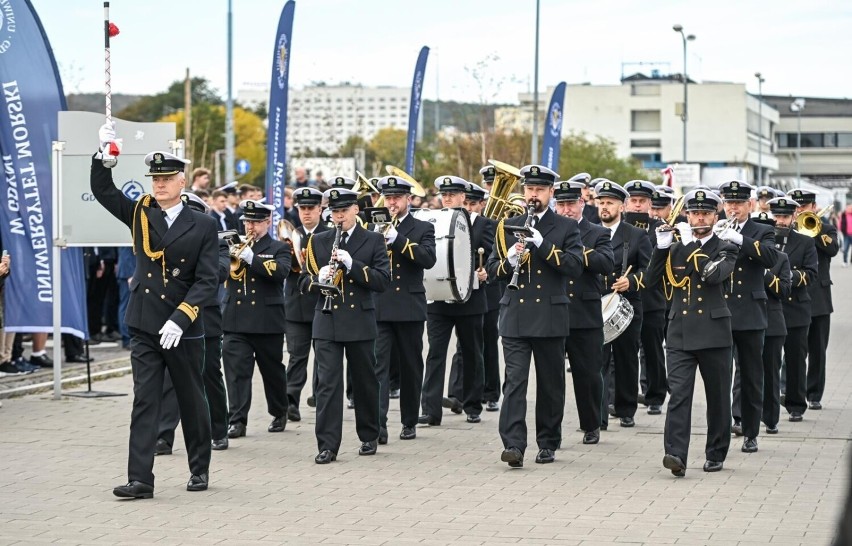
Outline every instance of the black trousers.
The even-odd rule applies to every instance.
[[[784,349],[784,360],[786,368],[786,376],[785,407],[789,413],[795,412],[804,413],[807,408],[807,372],[806,363],[808,347],[808,326],[788,328]]]
[[[691,429],[691,417],[696,369],[700,372],[705,388],[707,407],[706,417],[708,425],[705,455],[708,460],[725,461],[731,440],[731,400],[730,396],[731,374],[731,350],[727,348],[719,348],[690,351],[667,348],[668,382],[671,390],[667,410],[664,434],[664,445],[665,453],[675,455],[687,463]]]
[[[159,343],[160,335],[146,333],[131,327],[131,361],[134,389],[134,396],[131,416],[129,446],[128,481],[137,481],[154,486],[154,454],[158,431],[165,370],[168,369],[173,382],[183,424],[183,431],[191,474],[199,475],[208,472],[211,455],[211,444],[210,417],[202,379],[204,338],[181,339],[178,345],[169,350],[163,350]]]
[[[224,332],[223,357],[229,402],[229,424],[240,423],[247,425],[252,396],[252,380],[255,360],[262,377],[267,403],[268,413],[274,417],[285,417],[288,409],[286,368],[283,362],[283,333],[269,334],[256,334]]]
[[[286,321],[286,337],[289,361],[286,371],[287,379],[287,393],[289,406],[299,407],[302,391],[307,381],[307,369],[312,341],[312,323],[290,321]]]
[[[593,328],[591,329],[571,329],[570,334],[566,340],[566,349],[571,367],[571,375],[581,429],[587,432],[599,429],[602,419],[603,391],[603,379],[602,375],[603,361],[603,328]]]
[[[450,316],[436,313],[429,313],[427,321],[427,334],[429,346],[422,390],[421,403],[423,414],[432,416],[440,422],[442,414],[442,400],[449,342],[454,328],[462,351],[462,364],[461,374],[462,385],[461,400],[466,414],[479,415],[482,411],[482,405],[484,382],[484,369],[482,349],[483,335],[482,323],[483,315]]]
[[[824,392],[826,377],[826,352],[829,341],[830,325],[830,315],[822,315],[812,317],[808,335],[808,359],[807,382],[807,400],[820,402]]]
[[[780,373],[783,347],[786,336],[765,336],[762,354],[764,381],[763,407],[762,418],[765,425],[770,428],[777,426],[780,416]],[[739,415],[738,400],[733,405],[735,419]]]
[[[636,413],[638,402],[639,361],[638,354],[642,324],[642,314],[636,314],[630,324],[622,334],[612,342],[603,346],[604,381],[607,389],[613,388],[613,401],[616,417],[633,417]],[[604,412],[602,416],[602,423],[606,423],[607,416]]]
[[[741,417],[744,437],[749,438],[758,437],[763,408],[763,367],[762,360],[763,342],[765,330],[749,330],[747,331],[733,331],[732,336],[736,354],[735,362],[740,378]]]
[[[666,319],[665,310],[656,310],[643,313],[640,338],[643,351],[645,365],[647,384],[645,391],[645,404],[650,405],[662,405],[665,400],[667,392],[665,353],[663,347]]]
[[[352,378],[352,386],[356,404],[354,408],[357,434],[361,442],[374,441],[379,437],[379,382],[376,375],[376,357],[374,340],[347,342],[339,342],[317,339],[315,345],[317,379],[315,395],[317,401],[315,432],[319,451],[330,450],[337,454],[340,447],[342,435],[344,380],[344,368],[343,364],[344,352]]]
[[[499,432],[504,448],[515,447],[523,453],[527,446],[527,427],[526,422],[527,400],[527,392],[531,359],[534,358],[536,374],[536,441],[539,449],[557,449],[561,441],[561,426],[564,414],[565,398],[565,378],[564,361],[565,337],[527,338],[516,338],[503,336],[502,341],[506,373],[503,388],[503,401],[499,421]]]
[[[418,419],[424,372],[423,349],[423,336],[424,322],[377,322],[378,336],[375,342],[375,348],[377,359],[377,373],[380,385],[379,399],[380,403],[380,423],[383,428],[387,428],[387,416],[389,407],[390,369],[393,350],[398,354],[400,397],[399,401],[401,422],[404,427],[415,427]],[[356,408],[359,402],[357,392],[353,392]],[[356,378],[353,370],[353,384]]]
[[[499,364],[499,343],[498,322],[499,310],[495,310],[484,315],[483,332],[484,383],[483,402],[496,402],[500,401],[501,383]],[[453,357],[449,379],[448,390],[448,395],[463,400],[462,355],[461,346],[457,339],[455,355]]]
[[[227,437],[228,419],[228,409],[227,398],[221,366],[222,342],[221,336],[204,337],[204,366],[202,377],[210,415],[211,438],[217,440]],[[175,388],[170,374],[167,369],[164,378],[163,398],[161,403],[158,439],[163,439],[170,445],[174,445],[175,430],[180,421],[180,413]]]

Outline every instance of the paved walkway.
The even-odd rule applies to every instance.
[[[852,432],[852,290],[852,269],[835,268],[835,304],[824,411],[808,411],[802,423],[781,422],[779,436],[761,435],[758,454],[741,454],[736,437],[722,473],[703,474],[703,386],[697,385],[692,456],[685,479],[675,479],[661,466],[663,417],[638,413],[635,429],[610,428],[598,446],[582,446],[571,388],[568,393],[563,446],[554,465],[535,465],[532,446],[524,470],[511,470],[499,460],[501,446],[497,432],[497,413],[484,413],[481,425],[468,425],[462,416],[445,416],[442,427],[419,428],[417,441],[403,442],[397,439],[398,427],[391,427],[391,442],[374,457],[358,457],[353,413],[345,409],[344,443],[337,463],[326,466],[315,465],[314,410],[302,407],[303,419],[280,434],[267,434],[264,398],[257,378],[248,437],[233,441],[229,450],[214,453],[210,491],[190,494],[184,486],[188,476],[184,447],[179,441],[174,455],[156,458],[157,485],[155,500],[127,502],[113,498],[111,488],[124,482],[131,397],[92,399],[66,398],[54,402],[48,393],[4,400],[0,415],[0,543],[254,544],[261,543],[396,543],[697,544],[830,544],[848,483]],[[131,393],[130,375],[96,382],[95,389]],[[392,403],[391,422],[398,421],[397,405]]]

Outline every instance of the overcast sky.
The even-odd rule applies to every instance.
[[[756,94],[755,71],[764,73],[764,94],[852,98],[852,74],[847,65],[852,46],[852,2],[824,0],[763,2],[734,0],[708,2],[649,0],[541,0],[540,91],[563,80],[569,83],[618,84],[621,75],[652,68],[636,63],[654,63],[663,72],[682,73],[683,53],[681,37],[670,28],[677,22],[697,38],[688,45],[688,75],[696,80],[744,82]],[[348,81],[371,85],[410,86],[417,53],[424,44],[431,48],[424,88],[425,99],[515,103],[519,92],[533,90],[536,0],[297,0],[292,41],[289,85],[299,87],[318,81],[333,83]],[[112,0],[111,19],[122,31],[112,42],[112,88],[114,93],[149,94],[160,92],[190,68],[192,75],[207,78],[225,97],[227,86],[227,0]],[[99,0],[33,0],[57,58],[66,93],[103,91],[103,6]],[[233,0],[233,94],[250,85],[268,86],[276,28],[284,0]],[[470,73],[474,68],[484,64],[480,86]]]

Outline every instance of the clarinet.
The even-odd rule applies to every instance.
[[[336,225],[336,230],[329,263],[329,281],[325,284],[321,284],[321,292],[325,297],[324,305],[321,311],[324,314],[332,314],[332,302],[333,298],[339,295],[340,291],[334,284],[334,278],[337,272],[338,263],[335,258],[340,242],[343,231],[342,222]]]
[[[519,242],[526,245],[526,238],[531,228],[532,219],[535,213],[535,207],[532,202],[527,204],[527,216],[522,230],[518,230],[515,234]],[[518,259],[514,267],[513,274],[511,280],[507,286],[508,289],[513,290],[518,290],[519,288],[518,284],[521,265],[523,255],[518,255]]]

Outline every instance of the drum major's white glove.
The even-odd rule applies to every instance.
[[[122,144],[122,139],[116,138],[115,121],[104,123],[99,129],[98,134],[101,154],[105,153],[116,158],[120,153]]]
[[[167,350],[177,346],[183,334],[183,330],[172,320],[167,320],[163,327],[158,331],[161,335],[160,344],[162,348]]]

